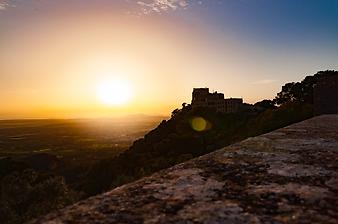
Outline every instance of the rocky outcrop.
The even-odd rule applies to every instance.
[[[323,115],[258,137],[250,138],[244,141],[157,173],[151,176],[115,189],[109,192],[86,200],[36,220],[31,223],[204,223],[338,223],[338,115]]]

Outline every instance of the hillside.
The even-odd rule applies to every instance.
[[[70,173],[61,176],[52,170],[46,171],[37,170],[31,166],[8,159],[0,160],[0,166],[5,167],[1,173],[1,179],[0,218],[6,223],[19,223],[73,203],[81,199],[104,192],[113,188],[151,174],[162,169],[167,168],[195,157],[200,156],[252,136],[256,136],[309,118],[313,116],[313,87],[318,79],[325,76],[338,75],[336,71],[325,71],[306,77],[302,82],[294,83],[288,83],[282,87],[282,91],[278,94],[274,100],[264,100],[255,104],[256,110],[243,111],[239,113],[231,114],[218,113],[208,108],[193,108],[189,105],[183,104],[181,109],[175,109],[170,119],[162,121],[156,128],[149,132],[142,138],[134,141],[130,148],[122,152],[117,156],[98,161],[91,165],[82,167],[74,171],[78,181],[70,184],[63,179]],[[42,199],[34,201],[34,207],[30,201],[37,195]],[[54,162],[53,157],[44,156]],[[41,164],[41,166],[48,166],[48,164]],[[19,186],[14,189],[10,186]]]
[[[102,161],[93,166],[84,181],[78,188],[90,195],[94,195],[120,185],[150,174],[157,171],[210,152],[246,138],[259,135],[309,118],[313,116],[313,87],[319,79],[331,76],[338,76],[338,72],[328,70],[319,72],[311,76],[307,76],[300,82],[294,82],[285,84],[273,100],[263,100],[254,104],[260,110],[252,111],[252,110],[234,114],[226,114],[218,113],[207,108],[199,108],[193,109],[190,105],[183,103],[181,109],[174,109],[172,116],[168,121],[163,120],[159,126],[147,134],[142,138],[134,142],[132,146],[118,157],[111,159]],[[202,119],[206,122],[206,128],[202,131],[197,131],[193,126],[193,122],[195,118]]]

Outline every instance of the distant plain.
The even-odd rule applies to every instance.
[[[85,169],[100,160],[113,158],[125,150],[137,139],[142,137],[150,130],[154,128],[164,119],[163,117],[141,116],[129,117],[113,119],[79,119],[57,120],[0,120],[0,160],[9,157],[15,160],[21,161],[29,164],[33,167],[42,170],[52,170],[66,177],[70,175],[69,171],[78,168]]]

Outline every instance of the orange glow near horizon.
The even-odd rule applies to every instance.
[[[169,115],[173,109],[180,107],[183,102],[190,103],[192,87],[209,87],[223,93],[228,97],[243,97],[246,102],[252,103],[263,98],[272,98],[283,81],[273,82],[263,88],[254,83],[259,77],[260,67],[254,71],[242,66],[238,48],[233,47],[236,41],[229,38],[215,38],[203,29],[193,26],[189,22],[172,17],[160,18],[126,16],[118,11],[107,13],[102,9],[98,11],[56,11],[48,15],[48,21],[33,16],[24,22],[11,21],[0,44],[0,73],[5,74],[2,78],[3,85],[0,94],[1,101],[0,118],[43,118],[94,117],[133,114]],[[112,82],[117,74],[120,84]],[[246,76],[233,75],[239,73],[252,75]]]
[[[53,117],[110,116],[141,113],[170,115],[171,107],[176,106],[174,97],[168,97],[167,92],[161,91],[162,85],[167,82],[157,75],[163,73],[162,69],[167,71],[165,75],[172,73],[165,60],[175,57],[168,49],[174,47],[174,43],[166,38],[164,33],[156,32],[156,27],[150,26],[141,21],[122,21],[116,22],[117,18],[109,18],[110,22],[107,24],[99,18],[90,17],[85,22],[72,18],[72,23],[55,18],[55,22],[39,22],[29,24],[16,32],[25,37],[25,42],[9,40],[4,49],[10,57],[3,58],[3,68],[7,74],[21,74],[19,79],[13,80],[7,80],[10,86],[1,92],[2,104],[7,106],[0,109],[0,118]],[[150,40],[147,33],[156,33]],[[113,79],[116,73],[120,76],[117,81]],[[13,62],[19,62],[22,66],[16,66]],[[115,29],[108,29],[111,25]]]

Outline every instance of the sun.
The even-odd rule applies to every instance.
[[[131,85],[128,81],[121,79],[115,79],[113,80],[106,80],[100,83],[97,88],[97,94],[98,98],[103,104],[116,106],[125,104],[129,102],[132,96],[132,89]]]

